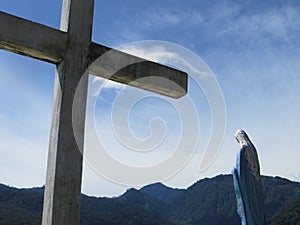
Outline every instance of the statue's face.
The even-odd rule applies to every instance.
[[[246,146],[249,141],[248,137],[245,131],[241,129],[238,129],[235,134],[235,137],[237,141],[240,145],[242,148],[245,144]]]
[[[243,139],[245,138],[245,133],[242,129],[238,129],[235,134],[235,136],[236,140],[240,143],[242,140]]]

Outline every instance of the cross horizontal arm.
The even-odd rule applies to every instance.
[[[116,50],[91,42],[90,46],[88,60],[91,65],[88,71],[92,74],[118,82],[171,97],[176,98],[184,96],[187,92],[187,73],[156,63]],[[43,25],[24,19],[2,12],[0,12],[0,49],[3,49],[56,64],[60,63],[64,58],[69,39],[68,33]]]
[[[90,49],[90,54],[89,58],[92,63],[89,68],[89,73],[93,75],[109,79],[114,81],[132,86],[167,96],[174,98],[179,98],[187,94],[187,80],[188,76],[185,72],[156,63],[113,49],[94,43],[92,43]]]
[[[39,59],[49,62],[57,64],[63,60],[63,56],[67,46],[68,38],[67,33],[24,19],[2,12],[0,12],[0,49],[4,49],[13,52]]]

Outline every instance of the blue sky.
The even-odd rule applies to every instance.
[[[136,41],[153,40],[172,42],[189,49],[203,59],[215,75],[222,90],[226,106],[226,128],[223,142],[216,160],[205,172],[198,171],[203,148],[209,135],[210,123],[210,111],[203,93],[195,92],[194,85],[190,83],[190,95],[199,112],[199,118],[201,126],[200,143],[188,164],[175,176],[163,182],[169,186],[185,187],[204,177],[210,177],[222,173],[230,173],[235,161],[235,157],[238,147],[233,135],[236,129],[243,128],[248,132],[258,150],[262,174],[283,176],[300,182],[300,172],[299,167],[300,153],[298,148],[300,117],[300,105],[299,101],[300,91],[300,1],[294,1],[145,1],[95,1],[93,41],[112,47]],[[46,166],[53,94],[55,66],[50,64],[9,53],[0,50],[0,168],[0,182],[14,186],[23,187],[39,186],[44,183]],[[58,29],[60,21],[61,1],[56,0],[45,2],[36,0],[26,1],[17,1],[0,0],[0,10],[53,27]],[[164,98],[155,101],[155,96],[134,107],[131,127],[136,136],[143,138],[150,134],[148,127],[149,119],[156,116],[166,117],[165,122],[170,130],[175,130],[179,126],[175,111],[163,103]],[[129,187],[114,183],[101,177],[85,164],[83,180],[83,192],[92,195],[108,196],[120,194]],[[110,104],[122,88],[115,84],[109,84],[98,99],[96,108],[97,116],[97,126],[107,128],[111,111]],[[138,159],[120,152],[115,140],[106,138],[107,145],[112,149],[111,153],[125,158]],[[177,132],[166,133],[171,141],[176,139]],[[142,92],[129,88],[135,96]],[[158,155],[153,154],[149,160],[157,159]],[[155,112],[155,107],[160,108],[159,112]],[[109,132],[101,135],[112,136]],[[174,113],[174,116],[165,116]]]

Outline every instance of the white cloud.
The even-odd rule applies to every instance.
[[[222,27],[219,33],[223,36],[230,36],[243,41],[243,44],[247,44],[246,41],[250,43],[257,42],[261,43],[264,45],[269,44],[275,40],[287,43],[296,38],[295,33],[299,34],[299,29],[300,19],[297,12],[299,9],[295,8],[288,4],[286,4],[280,8],[271,6],[263,8],[259,11],[255,11],[253,8],[245,9],[245,7],[239,9],[245,11],[245,13],[236,16],[232,16],[231,14],[226,15],[226,21],[231,21],[226,24],[230,26],[220,26],[221,20],[216,20],[212,27]]]
[[[126,85],[124,84],[109,80],[104,78],[93,76],[91,76],[91,79],[89,83],[89,95],[90,93],[92,97],[97,97],[100,93],[100,98],[102,98],[101,95],[101,91],[104,90],[110,90],[115,92],[119,92],[123,89],[124,89]]]
[[[125,52],[142,58],[169,66],[174,67],[187,73],[191,76],[191,75],[203,77],[208,75],[207,67],[203,60],[201,64],[198,64],[191,65],[192,60],[189,56],[190,63],[186,60],[188,56],[187,55],[189,51],[178,45],[178,47],[174,44],[166,42],[162,45],[160,44],[163,42],[155,41],[142,41],[135,43],[135,42],[125,45],[118,47],[118,49]]]
[[[239,43],[243,45],[257,43],[267,44],[274,39],[280,40],[287,43],[292,40],[296,40],[299,35],[300,16],[299,18],[299,5],[289,2],[281,6],[274,4],[261,6],[259,10],[254,6],[256,2],[248,3],[240,3],[225,1],[218,4],[211,4],[207,2],[197,6],[196,10],[192,8],[186,11],[184,3],[176,5],[170,9],[166,8],[155,8],[148,12],[144,17],[148,24],[154,24],[151,26],[157,30],[164,29],[174,35],[173,31],[176,27],[177,32],[190,32],[190,37],[201,39],[210,43],[213,41],[221,41],[223,45],[228,44],[231,46]],[[200,36],[194,35],[199,33]]]

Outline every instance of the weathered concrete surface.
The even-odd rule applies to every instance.
[[[58,63],[62,61],[67,45],[68,39],[68,35],[64,32],[39,24],[2,12],[0,12],[0,48],[20,54],[39,59],[53,63]]]
[[[153,62],[116,50],[104,47],[98,44],[92,43],[90,49],[89,59],[90,59],[92,63],[89,68],[89,73],[98,76],[112,80],[121,83],[130,85],[139,88],[174,98],[178,98],[184,96],[187,91],[187,73]],[[154,77],[164,78],[165,82],[157,79]],[[147,78],[148,79],[142,79],[140,78]],[[97,57],[101,56],[101,58]]]
[[[54,103],[53,107],[52,120],[50,143],[48,157],[46,184],[44,199],[43,218],[42,225],[78,225],[80,222],[80,200],[82,167],[82,156],[79,148],[83,149],[85,114],[88,76],[83,76],[88,66],[88,62],[87,57],[91,38],[94,0],[64,0],[63,3],[61,29],[68,32],[69,40],[64,59],[57,67],[56,75]],[[78,102],[77,108],[82,110],[77,113],[78,117],[73,123],[72,118],[72,109],[74,96],[79,82],[82,77],[85,81],[80,91],[82,101]],[[73,132],[73,124],[81,134],[76,142]]]

